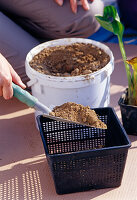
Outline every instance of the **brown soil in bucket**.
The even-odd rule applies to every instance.
[[[37,71],[44,74],[55,76],[74,76],[90,74],[91,73],[99,70],[105,66],[110,60],[110,58],[108,54],[107,54],[101,49],[91,44],[79,43],[73,43],[75,44],[60,46],[52,47],[43,49],[41,52],[34,56],[32,60],[30,62],[30,66],[36,70]]]
[[[80,104],[77,104],[72,102],[69,102],[65,103],[60,106],[56,106],[50,114],[50,115],[66,119],[70,121],[77,122],[81,124],[92,126],[98,128],[106,129],[107,128],[106,124],[103,123],[98,117],[95,111],[93,110],[88,106],[84,106]]]

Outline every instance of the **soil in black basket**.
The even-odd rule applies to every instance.
[[[36,70],[37,71],[44,74],[55,76],[76,76],[89,74],[93,72],[97,71],[104,67],[110,60],[110,58],[108,54],[107,54],[101,49],[91,44],[79,43],[75,43],[70,45],[65,45],[53,47],[46,48],[36,55],[33,58],[30,62],[30,66]]]
[[[50,114],[51,115],[62,118],[66,119],[70,121],[77,122],[85,125],[92,126],[97,128],[106,129],[107,127],[107,125],[100,120],[97,115],[95,111],[93,110],[88,106],[83,106],[83,105],[72,102],[68,102],[63,104],[59,106],[57,106],[55,107]]]

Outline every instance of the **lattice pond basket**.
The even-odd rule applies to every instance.
[[[128,150],[131,145],[127,135],[115,113],[112,108],[106,107],[108,108],[100,108],[94,109],[99,116],[99,117],[103,122],[107,124],[107,129],[103,129],[91,128],[84,126],[80,125],[61,122],[52,120],[45,117],[41,115],[37,117],[37,119],[45,151],[49,166],[51,170],[55,185],[56,191],[59,194],[63,194],[67,193],[78,192],[87,190],[105,188],[112,187],[116,187],[120,186],[125,166]]]

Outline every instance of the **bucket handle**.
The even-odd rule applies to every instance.
[[[39,81],[35,78],[36,79],[31,79],[31,80],[27,82],[27,86],[30,87]]]

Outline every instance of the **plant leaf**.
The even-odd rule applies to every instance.
[[[104,11],[103,16],[97,15],[95,15],[95,16],[97,20],[100,24],[102,27],[111,32],[120,37],[120,39],[122,39],[124,30],[124,26],[123,25],[120,21],[120,19],[117,12],[116,8],[113,6],[106,6],[104,9]]]
[[[126,60],[127,63],[131,65],[134,71],[137,71],[137,57],[135,57],[129,60]]]
[[[126,61],[126,53],[124,47],[123,41],[122,40],[124,31],[124,27],[122,23],[121,24],[120,19],[116,9],[114,6],[106,6],[104,9],[104,11],[103,16],[97,15],[95,15],[95,16],[97,20],[100,24],[102,27],[116,35],[117,35],[119,43],[119,45],[122,57],[125,65],[126,73],[128,81],[128,100],[130,104],[132,96],[132,92],[134,89],[134,83],[131,81],[133,80],[131,76],[130,68],[127,62]],[[135,77],[134,78],[135,80]]]

